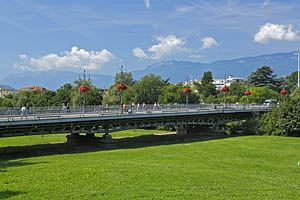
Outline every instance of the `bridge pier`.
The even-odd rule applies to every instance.
[[[196,125],[196,126],[176,127],[176,134],[179,135],[185,136],[186,135],[190,135],[207,136],[214,136],[223,134],[223,132],[216,128],[217,129],[213,129],[209,126],[200,125]]]

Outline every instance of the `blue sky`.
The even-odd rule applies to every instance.
[[[12,73],[26,71],[44,71],[54,69],[81,72],[85,68],[91,73],[114,75],[122,65],[129,71],[141,69],[152,63],[167,60],[184,60],[198,62],[211,62],[217,60],[230,59],[274,53],[296,51],[300,46],[300,3],[296,0],[230,0],[220,1],[184,0],[81,0],[51,0],[46,1],[24,0],[0,0],[0,79]]]

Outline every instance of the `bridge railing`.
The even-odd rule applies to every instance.
[[[26,112],[24,116],[22,116],[21,108],[0,108],[0,121],[32,120],[36,120],[48,118],[65,118],[82,117],[97,116],[101,117],[106,116],[113,116],[131,114],[137,115],[138,114],[150,114],[184,112],[200,112],[204,111],[211,112],[215,111],[238,110],[248,110],[269,109],[269,105],[251,104],[188,104],[190,105],[182,104],[148,104],[144,106],[142,105],[130,105],[123,109],[123,113],[120,105],[109,106],[101,105],[100,106],[70,107],[69,109],[60,107],[30,107]]]

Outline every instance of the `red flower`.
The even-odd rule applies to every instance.
[[[116,88],[117,90],[121,90],[122,91],[127,89],[128,87],[126,84],[122,83],[118,84],[117,83]]]
[[[184,91],[184,93],[190,93],[191,91],[191,89],[189,88],[185,88]]]
[[[86,92],[90,90],[91,89],[87,86],[85,85],[81,85],[83,86],[80,86],[79,91],[82,92]]]
[[[251,95],[251,92],[249,91],[247,91],[243,94],[247,95]]]
[[[283,94],[287,94],[287,91],[285,90],[281,90],[280,93]]]
[[[229,92],[229,88],[225,87],[223,87],[222,90],[222,92]]]

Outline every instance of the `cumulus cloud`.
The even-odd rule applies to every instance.
[[[94,70],[101,68],[103,64],[109,62],[114,59],[114,55],[106,49],[99,51],[87,51],[83,49],[79,49],[75,46],[71,48],[71,51],[64,51],[61,56],[56,54],[49,54],[45,56],[38,58],[28,58],[25,54],[19,55],[22,61],[22,62],[15,64],[14,67],[20,69],[24,70],[41,71],[45,71],[53,69],[72,68]]]
[[[145,4],[145,5],[147,8],[151,8],[150,1],[151,0],[144,0]]]
[[[219,45],[215,39],[211,37],[206,37],[202,39],[201,42],[203,43],[202,47],[203,49],[210,48],[216,46],[218,46]]]
[[[178,38],[174,35],[170,35],[166,37],[160,36],[159,35],[156,39],[159,43],[155,45],[154,45],[148,49],[149,54],[147,54],[141,49],[137,47],[132,50],[134,55],[141,58],[160,59],[160,58],[174,54],[180,52],[186,51],[188,50],[184,47],[183,47],[185,43],[184,39],[180,38]]]
[[[284,25],[268,23],[262,26],[261,25],[259,32],[254,35],[254,41],[260,43],[267,43],[271,40],[285,40],[290,41],[299,40],[298,31],[294,31],[292,25]]]
[[[141,58],[147,58],[148,57],[146,53],[145,54],[144,50],[141,49],[137,47],[132,50],[134,55],[135,56]]]
[[[270,4],[272,2],[269,0],[265,0],[261,7],[262,8],[264,8]]]

